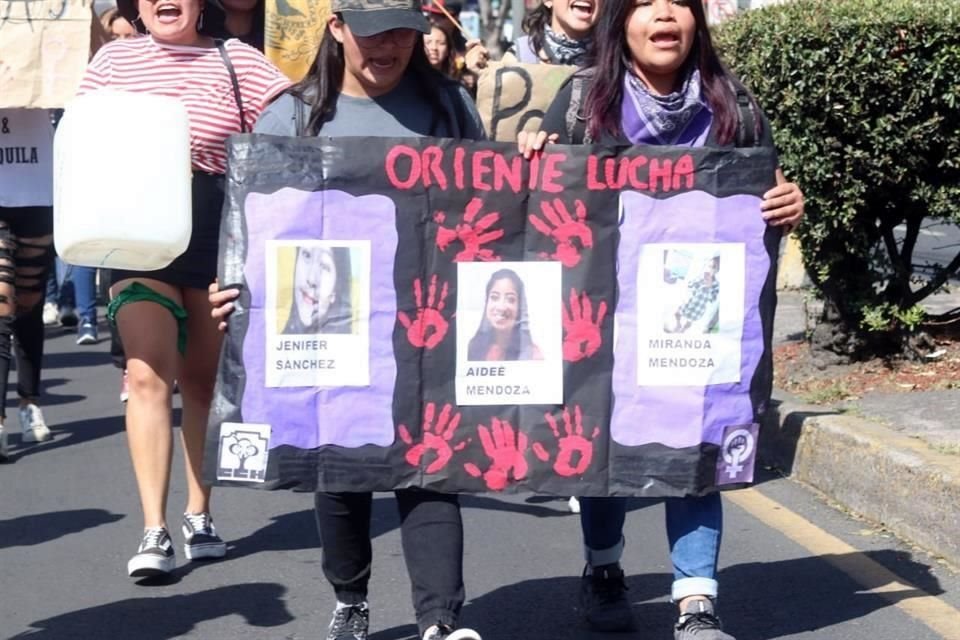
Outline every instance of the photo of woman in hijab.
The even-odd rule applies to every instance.
[[[512,269],[500,269],[491,275],[485,289],[485,304],[479,327],[468,346],[468,361],[496,361],[543,360],[543,353],[533,341],[530,332],[526,297],[524,284],[520,277]]]
[[[352,334],[351,273],[350,249],[346,247],[313,246],[297,246],[292,283],[292,299],[287,320],[282,334]]]

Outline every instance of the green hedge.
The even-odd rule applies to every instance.
[[[924,219],[934,218],[960,222],[960,0],[799,0],[742,13],[715,33],[725,60],[752,90],[771,119],[784,171],[803,188],[807,199],[807,219],[798,231],[808,271],[827,303],[827,317],[840,327],[825,346],[847,354],[864,355],[901,347],[922,322],[921,299],[941,286],[948,271],[960,270],[960,254],[938,275],[918,283],[911,265],[914,242]],[[892,229],[901,224],[907,225],[906,241],[898,242]]]

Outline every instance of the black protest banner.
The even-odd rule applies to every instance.
[[[752,481],[758,417],[770,393],[769,351],[778,232],[762,223],[760,198],[773,182],[774,157],[763,150],[730,151],[653,148],[555,147],[527,162],[510,145],[426,139],[293,139],[240,135],[230,143],[229,189],[222,230],[220,283],[240,285],[242,294],[232,314],[212,411],[204,473],[210,482],[302,490],[359,491],[414,487],[455,492],[524,490],[565,495],[692,495]]]

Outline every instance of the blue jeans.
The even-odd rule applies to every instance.
[[[57,258],[56,263],[56,275],[59,288],[58,295],[53,298],[59,307],[63,308],[74,307],[82,323],[97,323],[96,295],[96,268],[70,265]]]
[[[718,492],[701,497],[668,498],[664,500],[667,533],[674,573],[672,599],[676,602],[693,595],[703,595],[716,598],[718,589],[716,577],[722,530],[722,502]],[[581,520],[586,561],[593,567],[620,561],[624,546],[623,530],[628,499],[620,497],[607,498],[580,498]]]

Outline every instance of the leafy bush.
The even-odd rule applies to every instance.
[[[805,190],[807,217],[798,232],[808,272],[825,301],[825,325],[814,334],[815,342],[839,353],[860,357],[909,349],[922,325],[921,300],[943,286],[950,274],[960,272],[960,251],[948,265],[935,265],[931,276],[921,278],[913,271],[913,250],[924,220],[960,220],[960,0],[798,0],[742,13],[715,33],[725,59],[753,92],[771,120],[785,173]]]

